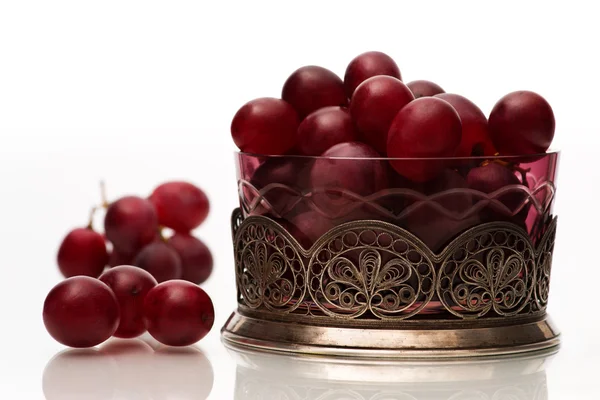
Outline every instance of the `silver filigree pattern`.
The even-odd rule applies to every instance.
[[[239,304],[252,310],[271,313],[274,318],[284,315],[318,317],[322,323],[338,321],[377,321],[381,322],[413,320],[417,317],[434,319],[445,313],[444,318],[473,319],[519,317],[544,315],[547,302],[556,219],[548,218],[542,238],[536,247],[523,228],[508,222],[495,222],[480,224],[460,234],[439,253],[434,253],[412,233],[387,222],[367,220],[349,222],[334,228],[318,239],[310,249],[305,249],[278,223],[264,216],[252,216],[242,220],[239,208],[232,217]]]
[[[552,253],[554,248],[556,229],[556,222],[552,221],[548,227],[540,243],[536,266],[537,266],[536,275],[537,273],[537,279],[534,294],[535,308],[543,309],[547,306],[549,293],[551,267],[552,263]]]
[[[477,318],[492,312],[500,316],[514,316],[526,307],[531,296],[535,280],[534,251],[526,232],[516,226],[505,223],[490,223],[478,226],[464,233],[445,250],[446,255],[441,264],[439,284],[437,288],[439,298],[449,312],[462,318]]]
[[[380,319],[386,319],[391,317],[407,318],[417,313],[427,304],[434,294],[435,272],[428,253],[423,251],[419,245],[382,224],[372,229],[365,228],[362,223],[352,223],[333,230],[315,245],[308,266],[309,293],[317,306],[327,315],[345,318],[356,318],[368,311]]]
[[[249,224],[242,224],[237,230],[235,243],[236,251],[236,275],[239,298],[249,307],[255,309],[261,307],[273,311],[291,312],[299,305],[298,299],[303,299],[306,290],[305,283],[305,272],[297,243],[283,228],[267,219]]]
[[[231,218],[232,234],[234,240],[236,235],[236,234],[242,223],[244,218],[241,209],[237,208],[233,211]]]

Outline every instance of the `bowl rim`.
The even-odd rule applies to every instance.
[[[562,153],[557,149],[550,149],[543,153],[512,155],[475,156],[463,157],[458,157],[454,156],[448,157],[424,157],[420,158],[414,157],[344,157],[318,156],[296,155],[291,154],[285,155],[277,155],[261,154],[239,151],[234,151],[234,155],[243,157],[262,158],[296,159],[303,160],[345,160],[378,161],[439,161],[443,160],[452,161],[481,161],[490,160],[513,161],[517,163],[524,163],[533,162],[545,157],[558,156]]]

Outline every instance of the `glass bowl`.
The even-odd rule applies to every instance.
[[[408,230],[425,242],[433,251],[437,251],[459,233],[482,222],[510,221],[526,229],[532,240],[539,238],[539,229],[545,217],[552,214],[555,194],[555,184],[559,153],[552,152],[542,155],[511,157],[504,156],[438,159],[363,159],[295,156],[263,156],[237,152],[236,161],[240,206],[244,216],[260,215],[268,217],[284,225],[302,245],[308,248],[323,234],[333,227],[347,222],[365,219],[384,221]],[[473,169],[491,162],[513,172],[515,181],[505,185],[500,182],[498,190],[485,192],[470,188],[467,180]],[[392,161],[400,169],[415,163],[444,163],[447,167],[429,182],[413,182],[399,174],[392,167]],[[318,168],[311,177],[315,163]]]
[[[239,308],[232,318],[239,326],[251,317],[263,327],[252,338],[268,348],[314,352],[345,350],[369,355],[374,348],[396,355],[447,354],[483,354],[545,348],[558,345],[558,333],[546,316],[556,219],[553,213],[559,152],[532,155],[425,159],[349,158],[256,155],[236,152],[236,160],[240,208],[233,213],[234,245]],[[323,328],[320,339],[309,339],[293,329]],[[247,339],[247,334],[229,329],[230,321],[223,331],[225,340]],[[272,322],[292,324],[282,336],[274,336]],[[347,338],[324,338],[333,333],[328,328],[344,328]],[[460,337],[451,344],[434,334]],[[477,340],[473,336],[476,329],[484,329]]]

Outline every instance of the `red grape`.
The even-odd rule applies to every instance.
[[[548,102],[538,94],[528,91],[518,91],[507,94],[496,103],[489,116],[489,127],[491,139],[500,153],[506,155],[520,155],[544,153],[549,147],[554,136],[555,126],[555,121],[552,109]]]
[[[461,120],[462,128],[462,136],[460,145],[455,155],[458,157],[469,157],[474,155],[485,156],[493,156],[496,152],[488,133],[488,123],[487,119],[481,110],[476,105],[466,98],[457,94],[443,93],[433,96],[446,101],[452,105],[457,112]]]
[[[509,169],[495,162],[487,163],[489,164],[472,169],[467,176],[467,180],[470,188],[486,193],[491,193],[507,185],[512,185],[521,183],[515,174]]]
[[[318,156],[331,147],[339,143],[353,141],[357,140],[357,133],[349,113],[345,108],[335,106],[322,108],[308,115],[299,126],[297,140],[297,150],[301,155]]]
[[[412,101],[398,113],[390,127],[387,150],[388,156],[394,158],[426,158],[453,157],[460,143],[462,128],[459,115],[448,102],[434,97],[426,97]],[[391,160],[392,165],[398,173],[416,182],[424,182],[433,178],[441,172],[446,162],[442,160],[426,159],[428,160]]]
[[[191,183],[178,181],[174,181],[161,184],[154,190],[149,199],[156,209],[158,217],[159,224],[181,232],[188,232],[199,226],[207,217],[209,210],[209,200],[203,191]]]
[[[143,303],[146,295],[157,283],[153,276],[147,272],[139,268],[131,266],[119,266],[109,270],[100,276],[100,280],[110,287],[117,298],[120,310],[120,322],[118,327],[113,335],[122,338],[132,338],[140,335],[146,331],[143,319]]]
[[[231,129],[232,136],[235,143],[241,151],[249,153],[275,155],[286,154],[295,144],[296,133],[299,122],[298,115],[291,105],[281,99],[269,98],[258,98],[247,103],[239,109],[232,120]]]
[[[429,196],[450,190],[454,190],[453,192],[446,194],[435,201],[449,211],[456,212],[463,212],[472,206],[472,198],[471,194],[465,191],[455,190],[453,189],[464,189],[468,187],[467,181],[456,171],[449,169],[445,169],[437,178],[423,185],[423,192]]]
[[[335,226],[333,221],[323,216],[317,212],[310,210],[293,217],[285,227],[292,236],[306,249],[310,248],[316,240],[317,240],[324,234]]]
[[[198,286],[184,280],[173,280],[156,285],[147,295],[144,303],[145,321],[148,331],[155,339],[164,344],[172,346],[187,346],[195,343],[204,337],[212,328],[214,320],[214,309],[210,297]]]
[[[181,278],[183,272],[182,261],[177,252],[163,241],[156,241],[143,248],[136,258],[134,264],[138,267],[150,273],[159,283],[169,280]]]
[[[385,163],[379,159],[371,159],[381,157],[374,149],[367,145],[359,142],[349,142],[336,145],[329,149],[319,158],[315,162],[311,171],[311,187],[325,191],[315,193],[313,197],[315,202],[322,208],[333,216],[339,212],[340,208],[353,202],[359,201],[353,195],[369,196],[387,187],[387,173]],[[352,194],[340,193],[341,189],[351,192]]]
[[[402,108],[414,99],[413,95],[403,82],[396,78],[382,75],[367,79],[356,88],[350,106],[350,112],[363,141],[371,146],[381,154],[386,154],[387,137],[390,126],[394,118]]]
[[[258,190],[262,191],[266,202],[263,201],[259,207],[251,213],[260,215],[268,214],[274,211],[275,214],[287,214],[292,211],[297,211],[303,204],[299,204],[301,197],[301,193],[307,189],[312,163],[311,159],[303,157],[277,157],[273,158],[269,158],[257,168],[249,182]],[[243,189],[246,200],[250,202],[254,200],[257,195],[253,190],[247,189]],[[284,185],[288,187],[277,187],[277,185]],[[265,188],[269,185],[273,186],[265,190]]]
[[[283,86],[282,93],[282,99],[290,103],[302,118],[318,109],[329,106],[343,106],[347,105],[347,97],[344,90],[344,84],[340,78],[330,70],[317,66],[305,66],[300,68],[290,75]]]
[[[446,194],[430,203],[423,201],[418,201],[412,206],[419,206],[407,215],[406,222],[407,230],[418,236],[432,251],[437,252],[452,239],[465,230],[477,224],[479,220],[477,215],[459,219],[446,216],[442,211],[438,210],[436,204],[451,213],[462,214],[469,210],[472,205],[472,196],[468,193],[458,191],[462,188],[468,188],[466,180],[457,172],[446,168],[440,175],[433,180],[424,184],[420,191],[429,196],[452,190],[457,192]]]
[[[416,99],[422,97],[429,97],[438,94],[444,93],[444,91],[440,86],[433,82],[425,80],[417,80],[411,82],[407,84],[408,87],[411,91]]]
[[[168,239],[168,243],[177,253],[180,256],[182,264],[182,275],[181,279],[197,284],[202,283],[207,280],[211,273],[213,268],[213,260],[211,252],[203,242],[190,234],[181,233],[177,233]]]
[[[489,194],[501,189],[509,185],[521,185],[521,183],[513,171],[495,162],[492,162],[486,165],[472,169],[467,176],[468,186],[473,189],[484,193]],[[513,212],[518,208],[525,198],[525,194],[520,191],[512,191],[494,198],[503,204],[512,212],[508,213],[492,203],[489,209],[484,213],[488,219],[504,219],[504,217],[511,217]]]
[[[269,184],[274,183],[283,184],[301,190],[305,188],[308,183],[309,174],[312,164],[306,157],[274,157],[268,159],[260,165],[252,175],[251,181],[259,190]]]
[[[114,267],[124,265],[133,265],[135,257],[128,254],[123,254],[119,252],[114,248],[109,254],[108,267]]]
[[[43,319],[46,329],[53,338],[64,345],[72,347],[91,347],[103,342],[114,334],[119,324],[119,306],[116,296],[108,286],[96,279],[85,276],[75,276],[61,282],[50,291],[45,300],[43,310]]]
[[[64,239],[59,248],[57,259],[58,265],[61,272],[66,278],[78,275],[84,275],[94,277],[98,277],[103,271],[108,262],[108,255],[105,241],[102,235],[94,231],[90,228],[78,228],[71,231]]]
[[[112,203],[109,207],[106,213],[104,222],[106,238],[111,242],[116,250],[123,254],[134,254],[147,244],[153,241],[156,237],[158,229],[158,222],[156,212],[153,205],[148,200],[135,196],[126,196]]]
[[[353,59],[349,64],[346,70],[344,78],[344,84],[347,97],[352,98],[355,89],[365,80],[374,76],[381,75],[387,75],[401,80],[401,73],[398,66],[391,57],[384,53],[376,51],[369,51],[361,54]]]
[[[404,195],[393,194],[395,195],[389,195],[375,200],[375,202],[391,212],[395,215],[399,215],[403,211],[409,199]],[[388,188],[393,190],[398,189],[414,189],[417,184],[401,175],[392,167],[391,163],[388,162],[386,167],[389,183]],[[398,218],[387,218],[383,217],[384,221],[398,225],[400,225]]]
[[[328,218],[313,210],[306,211],[294,216],[288,221],[282,222],[278,221],[305,249],[309,249],[318,239],[330,230],[339,225],[347,222],[359,220],[375,219],[373,212],[365,207],[360,207],[339,218],[333,219]]]

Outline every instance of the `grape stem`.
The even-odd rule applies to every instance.
[[[166,243],[167,243],[167,239],[168,240],[164,234],[164,227],[160,226],[159,226],[158,231],[159,236],[161,240],[162,241]]]
[[[93,207],[92,207],[89,215],[89,219],[88,221],[87,228],[94,231],[93,224],[94,217],[97,211],[102,207],[95,206]]]
[[[93,222],[96,212],[101,209],[107,209],[110,205],[107,200],[106,191],[106,186],[104,180],[101,180],[99,184],[100,188],[101,204],[97,206],[93,206],[90,211],[89,216],[87,227],[89,229],[94,230],[93,226]]]
[[[110,204],[109,203],[107,199],[106,190],[105,180],[101,180],[100,183],[101,206],[103,208],[108,208]]]

